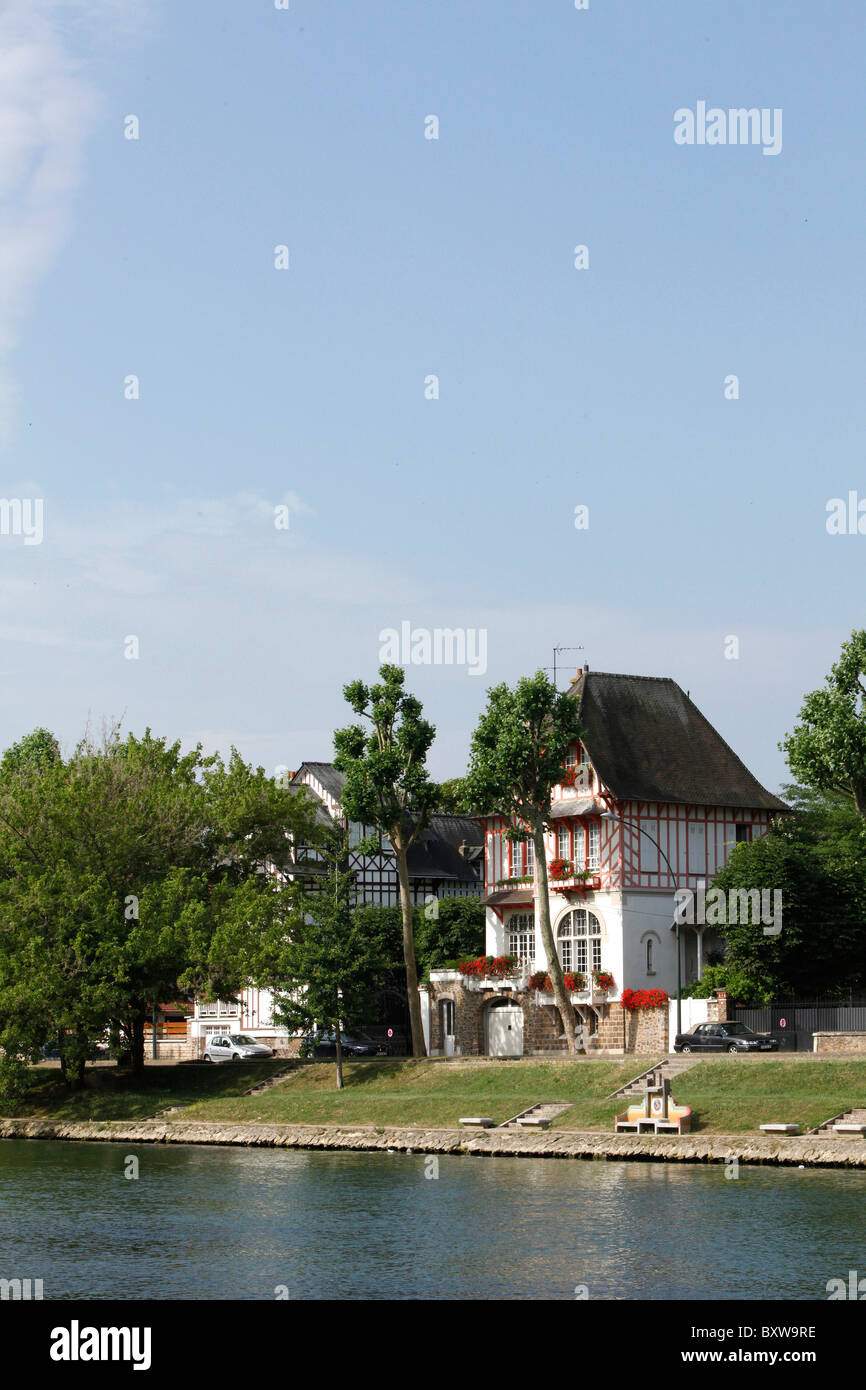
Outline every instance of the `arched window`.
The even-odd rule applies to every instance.
[[[653,951],[654,943],[651,937],[647,939],[646,948],[646,974],[654,974],[653,955]]]
[[[508,918],[506,939],[506,954],[515,956],[522,965],[531,966],[534,962],[534,948],[535,942],[534,919],[533,913],[513,913]]]
[[[597,917],[586,909],[575,909],[564,916],[557,927],[557,945],[563,969],[587,975],[590,970],[601,968],[601,925]]]

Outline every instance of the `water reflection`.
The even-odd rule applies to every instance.
[[[435,1178],[427,1155],[299,1152],[268,1150],[4,1141],[0,1146],[0,1277],[43,1277],[46,1298],[271,1298],[282,1284],[293,1298],[573,1298],[575,1286],[586,1285],[592,1299],[826,1298],[826,1280],[866,1266],[866,1173],[740,1166],[738,1179],[725,1178],[725,1166],[441,1157]],[[125,1158],[134,1152],[140,1160],[140,1178],[124,1178]]]

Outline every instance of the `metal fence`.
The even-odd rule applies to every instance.
[[[779,1040],[781,1049],[788,1051],[813,1051],[813,1033],[821,1031],[866,1031],[866,998],[858,997],[847,1000],[827,999],[807,1001],[781,1001],[762,1007],[732,1006],[732,1018],[745,1024],[756,1032],[770,1033]]]

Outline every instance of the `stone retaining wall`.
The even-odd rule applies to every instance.
[[[827,1031],[813,1033],[813,1052],[845,1054],[866,1052],[866,1032],[832,1032]]]
[[[44,1120],[0,1119],[0,1139],[47,1139],[97,1142],[194,1144],[313,1149],[526,1157],[722,1163],[734,1157],[743,1163],[866,1168],[866,1140],[805,1136],[793,1138],[741,1135],[642,1136],[557,1130],[535,1133],[500,1130],[477,1131],[431,1128],[357,1126],[177,1123],[159,1121],[70,1123]]]

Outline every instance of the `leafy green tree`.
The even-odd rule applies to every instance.
[[[348,830],[339,826],[319,845],[324,872],[315,892],[301,892],[299,900],[300,912],[290,935],[286,936],[273,983],[276,987],[274,1017],[294,1031],[301,1027],[308,1032],[314,1025],[334,1032],[336,1044],[336,1086],[343,1089],[342,1038],[345,1032],[360,1027],[369,1009],[370,998],[382,981],[391,962],[381,939],[367,931],[354,908],[354,873],[348,868],[349,852]]]
[[[866,630],[855,630],[848,641],[843,643],[840,659],[832,667],[824,688],[805,695],[800,715],[800,721],[780,746],[785,752],[793,775],[808,786],[819,791],[850,796],[860,817],[866,817]]]
[[[711,998],[719,988],[726,990],[731,1000],[745,1005],[758,1007],[772,1002],[774,997],[772,989],[734,966],[722,963],[709,965],[704,968],[701,980],[695,980],[683,988],[682,998]]]
[[[715,876],[714,885],[724,891],[757,889],[781,892],[782,922],[779,934],[765,934],[761,924],[729,924],[718,928],[726,937],[725,969],[732,974],[731,992],[745,1000],[758,994],[764,999],[838,994],[866,985],[866,940],[862,928],[866,906],[866,884],[862,855],[847,844],[821,838],[800,816],[776,820],[767,835],[736,847],[725,867]]]
[[[425,763],[436,728],[422,717],[422,703],[404,691],[405,672],[395,665],[382,665],[379,683],[369,688],[359,680],[346,684],[343,694],[355,713],[370,726],[353,725],[334,732],[335,767],[346,775],[342,801],[347,818],[387,834],[395,856],[400,896],[404,961],[413,1053],[416,1057],[426,1055],[419,995],[412,904],[408,867],[408,851],[427,824],[438,803],[438,787],[430,780]]]
[[[122,739],[114,728],[97,747],[85,738],[70,758],[18,759],[0,780],[0,1044],[7,1057],[34,1057],[47,1041],[59,1042],[63,1075],[72,1083],[80,1082],[90,1041],[108,1030],[122,1038],[136,1071],[144,1065],[144,1023],[158,1001],[194,990],[224,996],[242,987],[283,928],[280,892],[266,863],[285,856],[288,833],[306,838],[314,816],[306,800],[278,787],[261,769],[249,769],[234,750],[227,768],[219,758],[203,758],[199,748],[187,754],[150,734]]]
[[[479,899],[470,897],[446,897],[427,905],[418,912],[419,921],[416,930],[416,947],[420,971],[425,975],[432,969],[440,968],[448,962],[459,959],[476,958],[483,954],[485,945],[486,911]]]
[[[0,763],[0,779],[15,775],[26,777],[29,773],[38,775],[44,769],[61,760],[61,749],[52,731],[39,727],[4,751]]]
[[[480,718],[472,738],[467,786],[475,812],[503,817],[511,840],[531,840],[535,850],[534,899],[551,983],[570,1052],[575,1052],[574,1012],[566,988],[551,925],[548,876],[544,835],[551,818],[551,790],[561,779],[566,752],[581,732],[576,700],[558,690],[541,670],[533,676],[521,678],[513,690],[503,683],[489,690],[487,707]]]
[[[439,811],[446,814],[469,815],[469,798],[466,786],[466,779],[462,777],[455,777],[439,784]]]

